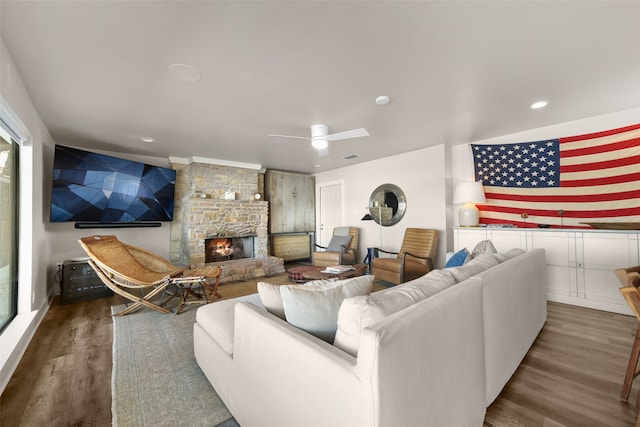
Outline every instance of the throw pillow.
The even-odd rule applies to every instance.
[[[485,240],[478,243],[474,248],[471,253],[471,260],[481,254],[494,254],[498,252],[495,247],[490,240]]]
[[[445,268],[457,267],[465,264],[469,258],[470,254],[465,247],[452,255],[446,263]]]
[[[419,278],[385,290],[376,292],[368,296],[358,296],[353,298],[345,299],[340,307],[338,314],[338,328],[333,345],[357,358],[360,336],[363,329],[380,321],[389,316],[418,302],[426,299],[455,284],[455,279],[450,273],[437,270],[432,270],[431,272]]]
[[[310,281],[306,283],[298,285],[277,285],[265,282],[258,282],[257,287],[258,293],[261,301],[266,310],[272,314],[284,320],[286,320],[284,308],[280,290],[281,287],[286,286],[315,286],[328,284],[334,282],[333,278],[326,280],[322,280]]]
[[[285,285],[276,285],[265,282],[257,282],[257,289],[261,302],[268,312],[286,321],[282,298],[280,292],[280,287]]]
[[[344,299],[364,295],[370,295],[373,280],[373,276],[367,275],[320,285],[294,286],[282,286],[280,290],[287,322],[294,326],[307,332],[329,343],[333,343],[337,327],[338,312]]]
[[[327,252],[339,252],[343,251],[343,246],[348,247],[350,243],[352,236],[336,236],[334,235],[331,240],[327,248]]]

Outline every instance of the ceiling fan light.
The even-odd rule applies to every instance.
[[[325,139],[313,139],[312,142],[312,147],[317,150],[322,150],[327,148],[328,146],[328,141]]]

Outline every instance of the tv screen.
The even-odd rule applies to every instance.
[[[172,221],[173,215],[176,171],[168,168],[160,167],[63,146],[56,145],[54,157],[51,216],[51,222],[77,221],[82,222],[117,223],[128,223],[150,221]]]

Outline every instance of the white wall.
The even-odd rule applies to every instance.
[[[29,136],[29,140],[21,149],[20,169],[21,190],[18,315],[0,335],[0,393],[3,391],[39,324],[48,309],[51,299],[58,287],[53,281],[56,262],[84,255],[76,240],[81,237],[92,234],[116,234],[122,240],[154,251],[168,258],[170,227],[168,222],[157,228],[75,230],[73,223],[49,224],[49,211],[54,142],[38,114],[4,44],[0,41],[0,93],[3,105],[8,105],[17,121]],[[146,162],[160,165],[167,164],[167,160],[147,158]],[[65,141],[55,141],[63,146]]]
[[[3,100],[3,107],[10,107],[20,130],[29,136],[20,153],[20,183],[21,201],[19,271],[18,315],[0,335],[0,392],[3,390],[48,306],[46,268],[48,257],[42,214],[42,145],[51,143],[51,137],[32,104],[22,81],[14,65],[4,44],[0,42],[0,94]]]
[[[407,201],[407,210],[402,220],[397,225],[382,228],[382,249],[398,251],[406,228],[413,227],[439,229],[441,236],[436,264],[440,266],[444,264],[447,222],[445,206],[447,197],[447,186],[445,182],[445,149],[444,144],[415,151],[316,174],[316,189],[324,183],[343,182],[343,225],[360,227],[359,257],[361,262],[366,255],[366,247],[380,247],[380,228],[374,221],[360,221],[366,213],[370,195],[377,186],[387,183],[395,184],[404,191]],[[316,194],[319,201],[317,189]]]

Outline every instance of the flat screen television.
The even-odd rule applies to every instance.
[[[171,221],[173,217],[176,171],[171,169],[63,146],[56,145],[54,157],[51,212],[50,217],[51,222],[60,222],[71,221],[93,223],[128,224],[155,221]]]

